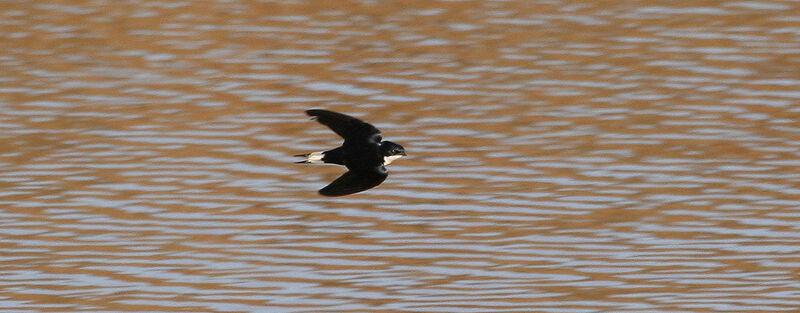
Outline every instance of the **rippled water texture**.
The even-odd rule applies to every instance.
[[[800,299],[800,2],[790,1],[553,1],[2,1],[0,11],[0,312],[138,311],[267,312],[797,312]],[[346,112],[374,122],[389,140],[404,144],[410,156],[391,164],[389,179],[375,190],[343,198],[321,198],[315,191],[342,173],[342,167],[297,165],[291,155],[335,147],[340,139],[302,113],[310,107]]]

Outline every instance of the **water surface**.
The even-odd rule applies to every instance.
[[[723,2],[572,1],[266,2],[59,1],[51,4],[10,1],[0,12],[0,192],[0,312],[146,311],[265,312],[793,312],[800,306],[800,171],[800,74],[800,7],[793,1]],[[317,196],[316,191],[342,173],[341,167],[296,165],[291,155],[334,147],[340,139],[302,113],[310,107],[346,112],[374,122],[387,139],[403,144],[411,156],[392,163],[388,180],[369,192],[335,199]]]

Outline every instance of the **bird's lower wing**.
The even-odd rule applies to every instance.
[[[320,195],[335,197],[333,196],[343,196],[363,191],[374,187],[382,183],[387,178],[388,173],[384,168],[380,167],[375,169],[374,171],[349,171],[344,174],[325,187],[319,190]]]

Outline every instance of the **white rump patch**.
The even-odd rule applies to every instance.
[[[324,163],[322,159],[324,158],[324,152],[313,152],[309,154],[308,153],[306,162],[311,163]]]
[[[395,155],[391,156],[386,156],[384,157],[384,161],[383,166],[388,165],[395,160],[396,160],[402,157],[402,155]]]

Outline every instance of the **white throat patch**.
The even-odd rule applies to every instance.
[[[386,156],[384,157],[384,161],[383,166],[388,165],[395,160],[396,160],[402,157],[402,155],[395,155],[391,156]]]

